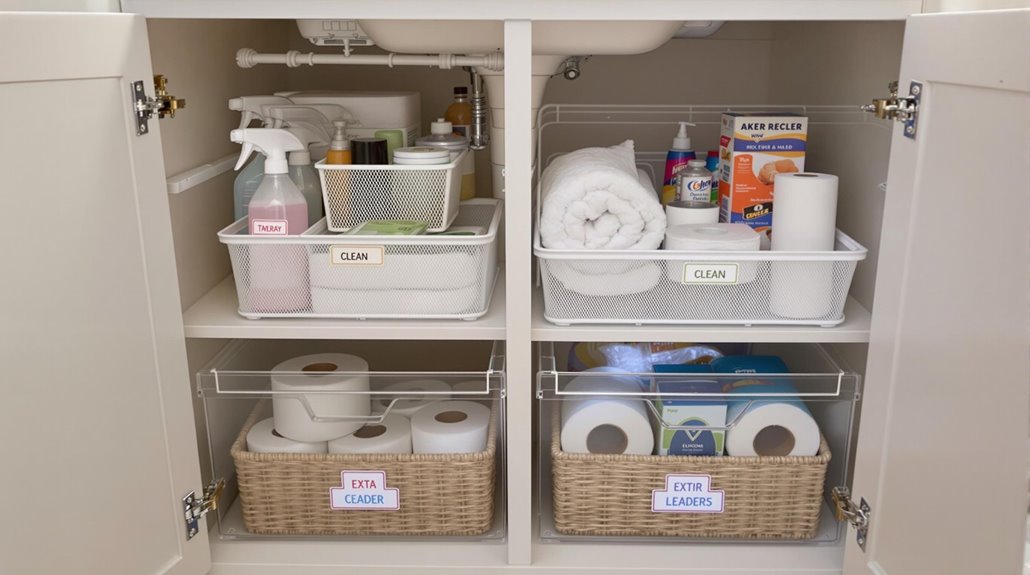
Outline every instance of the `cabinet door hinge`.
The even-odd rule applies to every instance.
[[[921,99],[922,84],[918,82],[911,82],[908,96],[898,97],[898,81],[891,81],[889,85],[889,97],[873,99],[871,104],[861,106],[861,110],[872,113],[882,119],[892,119],[904,123],[904,135],[911,139],[915,139],[917,131],[918,119],[918,110]]]
[[[850,489],[845,486],[833,487],[831,494],[837,521],[846,521],[856,529],[856,541],[864,552],[867,539],[869,526],[869,518],[871,514],[871,508],[863,497],[857,506],[852,500]]]
[[[193,491],[186,494],[182,499],[187,536],[187,540],[192,539],[199,531],[199,520],[209,512],[217,509],[219,500],[225,487],[225,479],[212,480],[204,490],[203,497],[198,499]]]
[[[176,111],[185,107],[186,103],[185,99],[178,98],[167,93],[167,79],[162,75],[154,75],[155,97],[151,98],[146,95],[144,81],[136,81],[132,83],[132,92],[136,121],[137,135],[141,136],[149,132],[148,122],[156,113],[159,119],[168,116],[174,118]]]

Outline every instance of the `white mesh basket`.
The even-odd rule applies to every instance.
[[[457,216],[460,198],[461,179],[460,166],[465,154],[470,153],[466,151],[450,163],[437,165],[330,165],[323,160],[316,163],[322,188],[328,232],[344,232],[364,222],[374,220],[410,220],[427,223],[429,232],[442,231],[451,225]]]
[[[324,218],[299,236],[273,237],[247,235],[247,218],[240,219],[218,233],[220,241],[228,246],[236,283],[240,314],[251,319],[270,317],[442,319],[450,318],[471,320],[483,316],[488,309],[497,271],[497,235],[502,209],[499,200],[477,199],[462,203],[455,225],[483,227],[486,234],[471,236],[356,236],[329,234]]]
[[[844,322],[843,310],[857,263],[866,258],[867,250],[838,229],[835,252],[727,252],[654,250],[648,251],[547,249],[542,247],[538,231],[535,237],[534,253],[539,259],[546,319],[560,325],[593,323],[658,324],[816,325],[830,327]]]

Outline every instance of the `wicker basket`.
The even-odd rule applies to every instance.
[[[311,454],[253,453],[246,450],[246,435],[267,406],[259,404],[251,414],[231,448],[231,453],[236,469],[244,522],[248,531],[258,534],[352,535],[479,535],[491,529],[494,517],[497,410],[492,408],[487,447],[483,452],[456,454]],[[400,489],[400,509],[395,511],[351,510],[334,510],[330,508],[330,488],[340,486],[342,470],[380,470],[386,473],[388,487]]]
[[[707,538],[762,539],[811,539],[816,535],[823,498],[824,481],[831,455],[824,437],[817,456],[771,457],[615,455],[565,453],[560,448],[560,410],[554,409],[551,451],[553,480],[554,524],[558,532],[574,535],[671,536]],[[710,474],[712,489],[725,490],[724,513],[652,513],[652,490],[664,488],[666,474]]]

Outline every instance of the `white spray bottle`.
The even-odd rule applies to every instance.
[[[310,148],[314,162],[325,158],[334,129],[334,122],[342,120],[349,122],[353,121],[353,115],[344,107],[334,104],[309,104],[284,106],[279,104],[272,106],[265,106],[263,109],[272,122],[271,127],[275,128],[286,127],[290,124],[290,119],[307,121],[318,124],[327,135],[325,144],[317,143]],[[316,117],[312,112],[319,114]]]
[[[237,176],[234,182],[234,220],[247,216],[247,206],[264,176],[264,156],[259,154],[256,158],[245,167]],[[292,105],[291,101],[287,98],[279,96],[246,96],[229,99],[228,108],[242,113],[239,129],[248,128],[251,122],[256,119],[261,121],[263,127],[271,124],[263,108],[270,106]]]
[[[312,165],[310,149],[311,144],[327,144],[324,133],[315,127],[305,122],[292,120],[286,129],[295,135],[305,146],[304,150],[290,152],[288,156],[288,175],[293,182],[301,192],[307,203],[309,226],[323,217],[324,205],[319,176]]]
[[[243,151],[236,168],[240,168],[255,149],[265,154],[264,176],[248,206],[248,229],[250,235],[259,237],[297,235],[306,230],[309,224],[306,199],[288,175],[287,152],[306,150],[306,146],[295,135],[284,129],[258,129],[235,129],[231,133],[232,141],[243,144]],[[310,302],[306,251],[303,245],[270,244],[249,246],[249,279],[247,292],[238,294],[247,311],[266,313],[288,313],[306,309]]]

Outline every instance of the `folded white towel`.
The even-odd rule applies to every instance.
[[[571,291],[588,296],[615,296],[628,295],[647,291],[655,287],[661,278],[663,267],[653,261],[619,261],[549,260],[546,268],[549,273]]]
[[[623,249],[646,250],[658,249],[664,237],[666,218],[655,190],[641,183],[636,169],[632,140],[621,144],[607,148],[585,148],[564,155],[552,161],[541,177],[542,210],[540,226],[541,242],[546,249]]]
[[[357,316],[374,315],[445,315],[474,314],[484,310],[485,304],[483,293],[476,285],[456,289],[436,290],[421,289],[417,290],[368,290],[334,289],[312,286],[311,291],[312,312],[319,314]]]
[[[330,262],[329,253],[312,253],[309,257],[310,285],[314,287],[361,290],[384,289],[421,289],[430,290],[463,288],[488,279],[482,260],[464,252],[454,251],[434,254],[405,254],[387,253],[384,258],[385,263],[381,266],[335,265]]]

